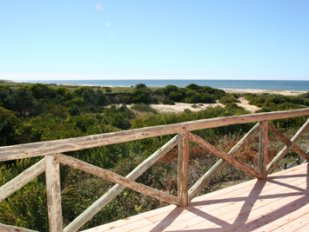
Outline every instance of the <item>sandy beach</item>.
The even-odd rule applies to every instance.
[[[226,89],[221,89],[228,93],[234,93],[243,94],[247,93],[260,94],[268,93],[269,94],[276,94],[288,96],[295,96],[306,93],[308,91],[303,91],[285,90],[272,90],[254,89],[228,89],[224,88]]]
[[[155,109],[155,110],[159,112],[170,113],[177,113],[182,112],[186,110],[189,110],[195,112],[211,107],[214,107],[219,106],[224,107],[224,105],[220,103],[209,103],[211,104],[201,103],[194,104],[188,103],[175,103],[174,105],[158,104],[151,104],[151,107]]]

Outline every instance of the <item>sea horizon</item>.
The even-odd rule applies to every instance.
[[[92,86],[99,86],[122,87],[129,87],[134,86],[137,84],[142,83],[149,87],[163,87],[167,85],[174,85],[180,87],[184,87],[192,83],[203,86],[209,86],[214,88],[225,89],[245,89],[268,90],[279,90],[302,91],[309,91],[309,80],[243,80],[228,80],[194,79],[113,79],[106,79],[102,80],[39,80],[19,81],[17,82],[32,83],[54,84],[61,85],[69,85]]]

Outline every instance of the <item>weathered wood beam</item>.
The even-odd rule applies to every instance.
[[[47,201],[48,211],[49,227],[49,231],[52,232],[57,232],[62,231],[63,227],[62,226],[62,213],[61,200],[60,171],[60,167],[58,157],[60,155],[56,155],[52,156],[47,156],[45,157],[46,163],[46,181]]]
[[[289,146],[284,146],[277,154],[267,166],[267,173],[270,173],[277,164],[288,152],[290,148]],[[303,133],[308,128],[309,124],[309,118],[295,134],[291,139],[290,141],[294,143]]]
[[[306,160],[308,160],[309,162],[309,155],[308,155],[294,142],[293,142],[287,137],[283,134],[278,131],[273,125],[269,125],[270,129],[276,137],[286,144],[289,148],[294,150],[297,154]]]
[[[52,154],[85,149],[107,145],[127,142],[142,139],[153,137],[179,133],[183,131],[191,131],[209,128],[213,128],[218,127],[236,124],[241,124],[267,120],[283,119],[309,115],[309,108],[304,109],[273,112],[234,116],[213,118],[180,123],[141,128],[137,129],[102,134],[73,138],[58,140],[19,145],[0,147],[0,161],[19,159],[30,157],[41,156]]]
[[[0,202],[15,192],[20,189],[28,183],[44,172],[46,167],[44,158],[38,162],[25,170],[17,176],[16,177],[12,179],[4,185],[0,187]]]
[[[266,168],[268,157],[268,146],[269,142],[268,133],[268,122],[266,121],[261,121],[260,124],[259,143],[258,162],[258,164],[259,170],[264,180],[267,176]]]
[[[178,178],[177,182],[178,186],[178,197],[180,201],[180,207],[184,207],[188,206],[189,201],[188,196],[188,189],[189,169],[189,136],[188,131],[181,133],[179,137],[178,152]]]
[[[0,223],[0,231],[3,232],[37,232],[37,231],[24,228],[13,226]]]
[[[73,232],[77,231],[86,223],[90,220],[103,208],[109,203],[125,189],[125,187],[118,184],[116,184],[97,200],[81,214],[68,225],[64,228],[64,232]],[[133,180],[137,179],[140,176],[154,164],[159,160],[164,157],[167,153],[177,145],[178,141],[178,136],[175,136],[169,141],[150,156],[146,159],[127,175],[126,178]]]
[[[189,137],[191,141],[192,141],[198,144],[203,147],[211,153],[216,156],[224,160],[236,168],[244,172],[244,173],[253,177],[260,178],[262,178],[262,175],[251,167],[248,166],[240,162],[235,159],[230,155],[229,155],[225,152],[221,151],[214,146],[209,143],[200,137],[191,133],[190,133]]]
[[[202,191],[209,182],[218,171],[222,170],[222,168],[228,163],[221,159],[220,159],[197,181],[196,182],[189,190],[189,199],[191,200]],[[235,155],[248,140],[255,135],[259,127],[259,123],[258,123],[253,127],[239,140],[237,144],[235,144],[227,154],[232,156]]]
[[[178,205],[179,201],[177,197],[171,195],[136,182],[110,171],[93,165],[71,157],[63,155],[59,155],[61,163],[65,165],[69,166],[75,169],[81,170],[90,174],[100,177],[104,179],[121,185],[143,194],[168,203]]]

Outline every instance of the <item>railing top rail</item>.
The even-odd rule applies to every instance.
[[[164,125],[126,130],[122,131],[72,138],[24,144],[0,147],[0,161],[19,159],[32,157],[49,155],[53,154],[80,150],[107,145],[115,144],[148,138],[159,136],[174,134],[185,131],[193,131],[202,129],[213,128],[230,125],[248,123],[267,120],[271,120],[291,118],[309,115],[309,108],[301,109],[285,111],[281,111],[234,116],[222,117],[207,119]]]

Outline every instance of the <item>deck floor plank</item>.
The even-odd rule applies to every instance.
[[[145,231],[156,232],[160,231],[179,232],[197,232],[246,231],[309,231],[309,164],[303,164],[296,167],[273,174],[268,177],[267,181],[252,180],[204,195],[195,198],[188,207],[182,208],[171,205],[107,224],[86,230],[84,232],[119,231],[124,232],[133,231],[140,232]]]
[[[276,228],[272,225],[271,229],[272,229],[273,232],[293,231],[297,231],[299,230],[308,223],[309,218],[309,214],[305,208],[302,210],[300,210],[296,211],[296,214],[292,213],[287,216],[282,220],[280,220],[277,224],[277,228]]]

